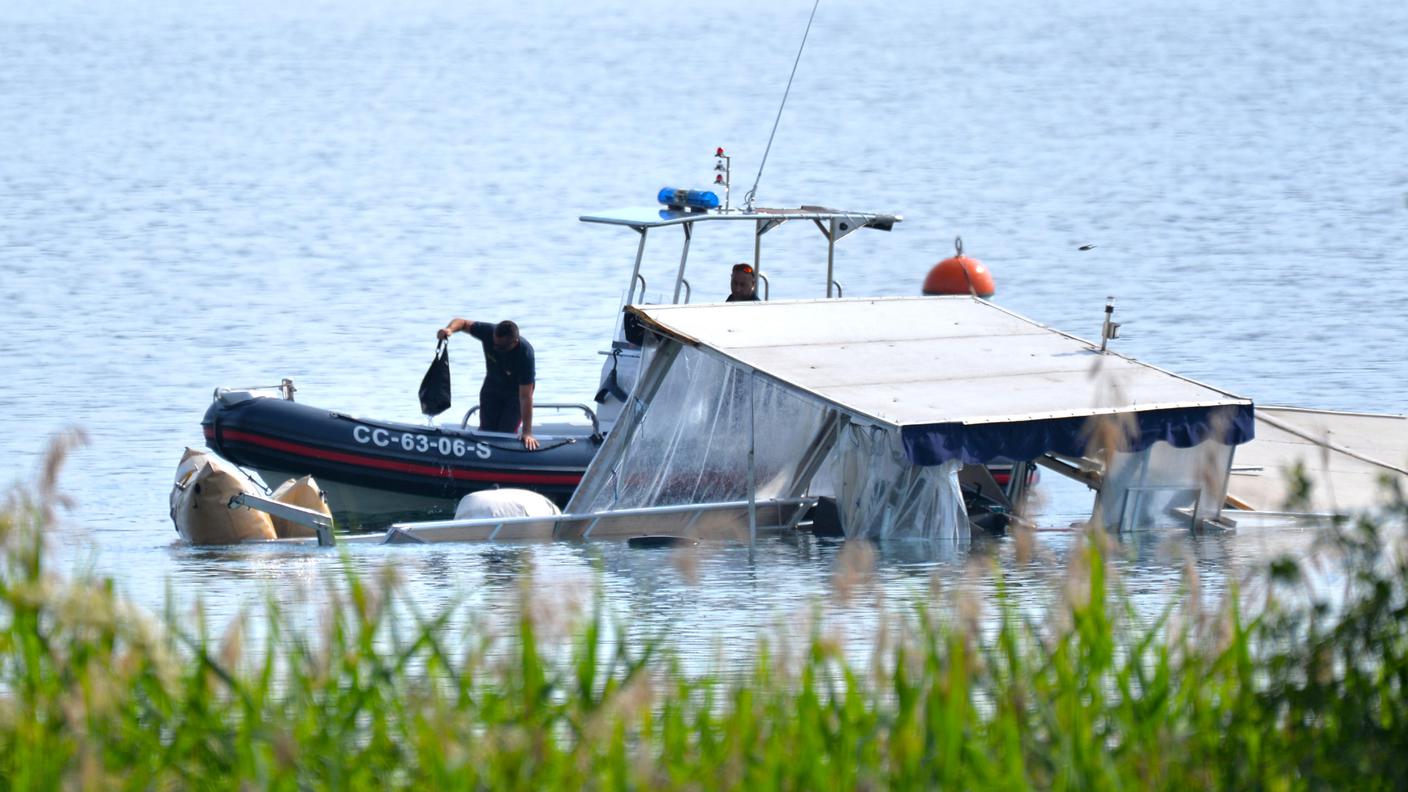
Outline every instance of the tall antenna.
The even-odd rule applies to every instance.
[[[752,211],[757,190],[778,125],[789,94],[792,83],[820,0],[815,0],[793,67],[765,150],[754,185],[745,195],[745,207],[746,211]]]

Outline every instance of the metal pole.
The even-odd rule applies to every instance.
[[[646,228],[637,228],[640,238],[634,264],[633,273],[626,301],[626,305],[632,305],[635,298],[635,294],[636,282],[639,277],[641,267],[648,229]],[[645,300],[643,292],[640,299]]]
[[[227,505],[231,509],[243,507],[264,512],[315,529],[318,546],[334,546],[336,542],[333,532],[333,522],[331,518],[317,511],[277,501],[249,493],[240,493],[232,497]]]
[[[693,222],[685,222],[683,226],[685,238],[679,265],[672,302],[674,304],[678,304],[684,276],[692,233]]]
[[[755,546],[757,529],[755,451],[756,444],[755,425],[754,390],[756,377],[754,372],[750,371],[748,392],[749,404],[748,495],[749,537],[750,560]]]
[[[755,272],[761,272],[761,236],[763,235],[765,222],[761,220],[756,221],[755,234],[754,259],[753,265]]]
[[[827,265],[827,298],[832,298],[832,288],[834,280],[834,254],[837,220],[833,216],[829,223]]]

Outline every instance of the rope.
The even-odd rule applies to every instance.
[[[525,449],[522,445],[514,446],[504,446],[498,445],[484,441],[477,441],[481,444],[489,448],[504,451],[512,451],[526,453],[540,453],[577,442],[576,438],[567,438],[550,445],[540,445],[539,449],[531,450]]]
[[[243,466],[239,465],[235,465],[236,469],[240,471],[254,486],[263,491],[266,496],[271,496],[274,490],[255,476]]]
[[[747,211],[752,211],[755,197],[771,146],[777,130],[803,50],[820,1],[816,0],[810,16],[782,99],[759,169],[754,185],[745,195],[745,207]]]

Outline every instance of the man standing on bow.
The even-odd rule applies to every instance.
[[[457,332],[466,332],[480,341],[484,351],[486,374],[480,393],[480,430],[513,433],[521,432],[522,445],[529,450],[536,450],[540,445],[532,434],[532,411],[535,382],[535,359],[532,344],[520,336],[518,327],[514,322],[506,320],[494,325],[486,322],[472,321],[456,317],[436,334],[442,341]]]

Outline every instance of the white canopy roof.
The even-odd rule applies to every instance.
[[[833,404],[855,417],[898,427],[937,424],[994,424],[1083,417],[1104,414],[1251,404],[1248,400],[1114,353],[1101,354],[1096,346],[976,298],[960,296],[817,300],[631,307],[652,331],[701,347]]]

